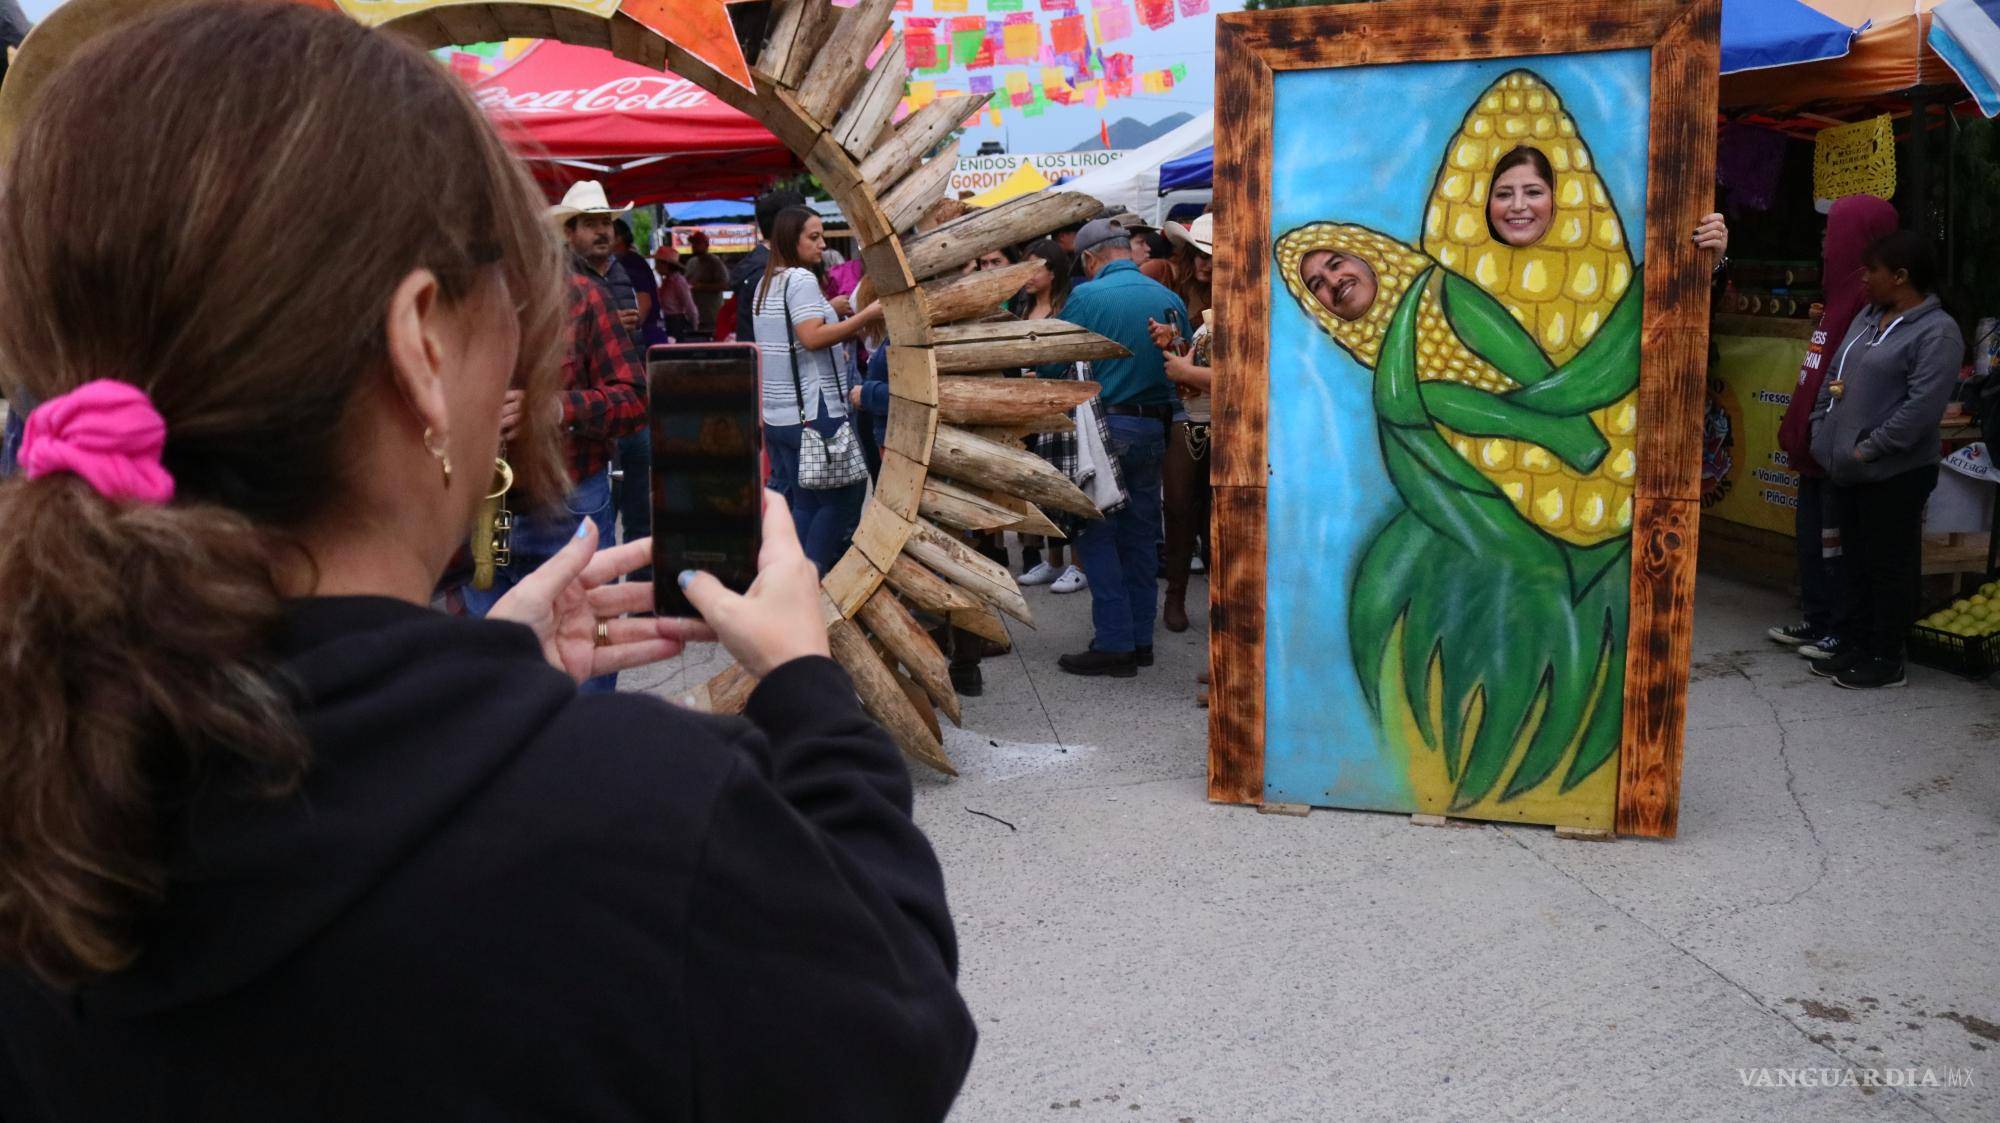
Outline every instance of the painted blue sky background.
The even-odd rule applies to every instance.
[[[1372,375],[1325,336],[1274,276],[1270,332],[1270,463],[1267,629],[1266,798],[1315,805],[1409,810],[1410,798],[1402,768],[1387,767],[1346,641],[1351,577],[1373,533],[1402,507],[1382,465],[1370,396]],[[1628,51],[1570,56],[1288,72],[1275,77],[1271,241],[1297,226],[1320,220],[1354,221],[1417,245],[1423,214],[1447,144],[1478,95],[1501,74],[1521,66],[1538,72],[1561,95],[1591,151],[1633,244],[1642,244],[1649,98],[1649,53]]]

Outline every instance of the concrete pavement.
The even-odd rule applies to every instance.
[[[1853,694],[1806,675],[1799,659],[1761,636],[1790,610],[1780,597],[1704,575],[1699,589],[1681,825],[1676,841],[1567,842],[1535,827],[1418,828],[1399,815],[1318,810],[1299,820],[1204,801],[1205,712],[1193,706],[1204,633],[1159,636],[1159,664],[1135,681],[1082,680],[1058,672],[1054,658],[1087,642],[1088,598],[1029,591],[1039,629],[1016,628],[1017,654],[987,663],[987,688],[947,740],[961,778],[918,776],[918,815],[945,862],[963,951],[962,986],[983,1030],[978,1057],[952,1119],[961,1123],[1034,1119],[1231,1123],[1249,1120],[1991,1121],[2000,1115],[2000,688],[1917,669],[1907,690]],[[1786,1080],[1841,1081],[1848,1070],[1886,1082],[1935,1077],[1939,1087],[1767,1087]]]

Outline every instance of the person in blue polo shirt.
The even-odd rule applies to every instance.
[[[1113,453],[1119,460],[1130,501],[1121,511],[1084,525],[1073,550],[1088,580],[1092,601],[1094,637],[1088,651],[1061,656],[1058,666],[1069,674],[1133,678],[1138,666],[1150,666],[1158,605],[1159,539],[1161,532],[1161,469],[1167,432],[1176,399],[1164,369],[1164,355],[1148,334],[1148,319],[1187,326],[1186,306],[1176,294],[1143,274],[1133,262],[1128,232],[1109,219],[1088,222],[1075,237],[1082,272],[1092,280],[1076,286],[1062,312],[1063,319],[1117,341],[1131,353],[1128,357],[1092,362],[1091,377],[1099,383]]]

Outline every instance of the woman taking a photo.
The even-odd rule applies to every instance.
[[[1962,333],[1935,294],[1936,266],[1929,244],[1915,231],[1898,230],[1876,240],[1863,254],[1862,284],[1869,301],[1832,354],[1831,370],[1820,388],[1812,419],[1811,454],[1832,481],[1839,516],[1844,604],[1840,616],[1856,634],[1838,636],[1839,654],[1813,665],[1812,672],[1853,690],[1905,685],[1904,641],[1919,613],[1922,510],[1937,481],[1941,456],[1939,426],[1965,357]]]
[[[769,244],[772,258],[754,296],[755,332],[761,360],[762,410],[773,488],[786,496],[805,551],[823,577],[845,551],[858,524],[866,493],[866,470],[851,482],[834,487],[808,486],[816,481],[799,479],[803,434],[808,424],[832,449],[840,441],[859,442],[847,409],[850,390],[858,385],[850,342],[881,322],[880,304],[870,303],[845,320],[825,295],[814,268],[823,262],[825,247],[822,219],[808,207],[795,206],[779,213]]]
[[[909,817],[911,790],[900,756],[827,654],[817,583],[780,502],[768,501],[758,583],[741,597],[704,575],[682,575],[690,598],[757,684],[742,717],[704,716],[637,694],[578,696],[577,680],[665,658],[706,627],[646,617],[652,586],[616,580],[647,560],[644,541],[598,553],[590,528],[477,621],[427,607],[494,477],[503,397],[512,385],[542,403],[511,447],[516,474],[550,500],[560,492],[553,409],[563,270],[535,187],[455,78],[401,38],[301,4],[184,6],[101,33],[47,80],[0,176],[0,377],[40,400],[26,424],[21,475],[0,488],[0,899],[0,1119],[23,1120],[744,1119],[940,1120],[968,1066],[974,1030],[953,983],[957,954],[937,861]]]

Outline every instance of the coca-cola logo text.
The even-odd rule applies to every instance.
[[[632,112],[689,109],[705,104],[708,94],[687,80],[677,77],[631,76],[610,81],[594,87],[513,93],[503,85],[494,84],[481,87],[474,93],[478,102],[485,109],[502,108],[519,115],[553,114],[567,112],[588,113],[614,111]]]

